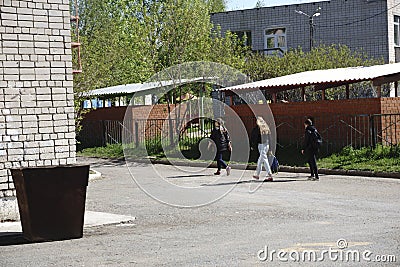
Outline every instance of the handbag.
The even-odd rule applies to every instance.
[[[273,159],[272,157],[271,167],[270,165],[271,168],[271,172],[274,173],[278,173],[279,169],[279,163],[275,155],[272,155]]]

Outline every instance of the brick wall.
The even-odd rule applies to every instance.
[[[144,105],[140,106],[120,107],[115,107],[99,108],[91,111],[85,114],[84,120],[114,120],[123,121],[126,114],[128,118],[131,114],[132,118],[138,120],[150,118],[151,119],[166,119],[168,114],[168,106],[165,104],[158,104],[156,105]],[[185,114],[186,109],[183,105],[180,113]],[[174,110],[175,106],[171,104],[170,107],[171,111]],[[126,113],[127,109],[132,111],[127,114]]]
[[[84,115],[84,120],[114,120],[123,121],[127,108],[128,107],[108,107],[106,108],[100,108],[92,110]]]
[[[80,133],[80,138],[83,142],[88,139],[94,139],[89,135],[93,134],[91,130],[87,131],[84,127],[93,128],[93,123],[90,121],[100,121],[105,120],[124,121],[126,128],[130,129],[131,142],[135,143],[144,141],[146,139],[151,139],[157,136],[168,136],[170,127],[169,123],[165,123],[168,116],[168,107],[165,103],[152,106],[148,105],[124,107],[117,107],[101,108],[93,110],[86,114],[84,120],[82,121],[83,129]],[[182,116],[178,117],[181,121],[184,117],[187,109],[185,105],[183,105],[174,112],[180,112]],[[176,114],[172,111],[175,109],[175,105],[171,104],[170,107],[172,114],[171,118],[174,119]],[[143,135],[146,130],[146,136]]]
[[[382,98],[381,101],[381,113],[384,114],[393,114],[400,113],[400,97],[395,98],[395,97],[391,98]]]
[[[0,220],[9,219],[13,216],[5,206],[8,200],[16,195],[10,174],[10,168],[66,164],[75,163],[75,136],[71,45],[69,0],[0,0],[0,126]]]
[[[396,144],[400,142],[400,116],[394,114],[400,114],[400,98],[369,98],[365,99],[331,100],[307,102],[273,103],[269,106],[273,114],[277,130],[277,137],[280,144],[302,144],[304,131],[303,121],[308,117],[313,117],[315,124],[331,148],[344,146],[350,144],[357,146],[367,146],[373,143],[370,125],[374,124],[377,141],[386,144]],[[129,127],[134,134],[132,142],[136,142],[145,138],[142,134],[146,126],[148,137],[167,134],[168,124],[163,124],[167,116],[167,105],[156,105],[154,106],[135,106],[131,108],[132,117],[137,123]],[[229,128],[234,129],[235,125],[230,125],[231,112],[235,112],[241,117],[248,132],[255,126],[254,115],[263,114],[266,107],[262,105],[251,105],[251,110],[248,105],[237,105],[226,110],[226,122]],[[86,116],[96,120],[120,120],[121,115],[125,113],[126,107],[96,109]],[[232,138],[239,138],[234,136],[236,132],[231,132]],[[154,121],[144,121],[147,117]],[[379,114],[393,114],[385,116]],[[157,122],[153,119],[161,119]]]
[[[168,111],[168,106],[165,104],[159,104],[161,105],[147,106],[133,106],[131,110],[132,112],[132,118],[135,119],[145,119],[149,118],[154,119],[164,119],[167,117]],[[170,105],[171,110],[173,109],[173,105]]]
[[[359,114],[363,114],[400,113],[400,98],[367,98],[365,99],[355,99],[333,100],[306,102],[274,103],[269,105],[274,116],[319,116],[322,114],[346,114],[350,115]],[[152,106],[146,105],[129,107],[132,111],[132,118],[139,119],[151,118],[152,119],[166,119],[168,112],[167,104],[159,104]],[[85,119],[90,120],[123,120],[127,107],[112,107],[108,108],[101,108],[91,111],[85,115]],[[236,105],[231,107],[234,111],[244,117],[253,115],[252,112],[261,113],[265,111],[263,105],[250,105],[252,110],[246,105]],[[174,105],[171,105],[171,110],[174,110]],[[186,109],[184,107],[181,112],[184,113]],[[150,112],[149,116],[146,115]]]
[[[359,114],[381,114],[381,99],[377,98],[367,98],[365,99],[357,99],[335,100],[318,101],[308,102],[279,103],[274,103],[270,105],[271,110],[275,116],[292,116],[296,115],[301,116],[318,116],[322,114],[346,114],[350,115]]]
[[[400,114],[400,98],[369,98],[367,99],[356,99],[304,102],[282,103],[271,103],[270,107],[274,117],[277,130],[277,135],[278,141],[282,144],[288,143],[292,144],[296,143],[301,144],[304,131],[303,121],[308,117],[313,117],[316,126],[323,136],[325,140],[333,146],[342,146],[351,143],[357,146],[361,146],[368,145],[372,142],[369,124],[372,120],[375,126],[378,140],[386,144],[400,142],[400,115],[383,116],[379,116],[372,118],[367,115],[382,114]],[[254,119],[248,119],[254,116],[250,108],[246,105],[230,106],[241,117],[242,117],[248,131],[255,125]],[[262,105],[252,105],[252,108],[256,114],[261,112],[266,108]]]
[[[388,115],[386,116],[382,116],[380,122],[382,125],[382,132],[380,133],[382,136],[382,142],[385,144],[400,144],[400,115]],[[395,98],[381,98],[381,107],[382,114],[400,114],[400,98],[399,97]]]

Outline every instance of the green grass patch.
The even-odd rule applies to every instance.
[[[86,148],[76,153],[78,155],[90,157],[111,158],[123,158],[124,156],[123,150],[121,144],[106,144],[108,145],[104,147],[100,147]]]
[[[319,168],[351,170],[359,170],[381,172],[400,172],[400,146],[377,146],[375,149],[367,148],[354,149],[353,147],[345,147],[341,152],[319,159],[318,164]],[[91,157],[112,158],[124,158],[124,152],[122,144],[109,144],[103,147],[86,148],[76,154]],[[141,158],[149,156],[161,159],[166,157],[159,142],[148,142],[138,147],[133,147],[126,146],[125,151],[133,158]],[[277,157],[281,165],[294,166],[306,166],[306,159],[296,148],[291,149],[277,149]],[[198,144],[195,145],[187,143],[187,140],[181,140],[180,146],[190,148],[181,150],[182,154],[188,159],[196,160],[199,156]],[[173,148],[167,154],[173,158],[179,158],[178,154],[173,152],[178,148]],[[257,159],[257,155],[253,152],[250,156],[250,164],[254,163]],[[146,144],[147,150],[144,148]],[[199,142],[200,139],[195,141]]]
[[[319,168],[353,170],[359,170],[381,172],[400,172],[400,146],[377,146],[375,149],[369,148],[354,149],[353,147],[346,147],[340,152],[318,160],[318,164]]]

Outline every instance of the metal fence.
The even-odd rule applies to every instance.
[[[209,137],[214,122],[211,119],[206,118],[198,119],[184,123],[180,120],[173,119],[169,120],[159,119],[150,119],[146,120],[142,119],[125,121],[116,121],[112,120],[92,121],[89,120],[82,123],[82,129],[77,137],[80,149],[89,147],[104,146],[108,144],[115,144],[124,142],[130,144],[135,147],[145,146],[156,146],[163,147],[179,143],[180,149],[188,149],[197,144],[202,138]]]
[[[376,114],[372,115],[323,115],[312,118],[316,127],[324,139],[324,144],[322,149],[324,154],[330,154],[339,150],[346,146],[351,146],[355,148],[366,147],[374,147],[378,144],[387,145],[397,145],[400,141],[400,114]],[[277,130],[278,146],[283,148],[292,146],[301,147],[304,141],[304,129],[303,124],[305,117],[275,117]]]
[[[104,120],[100,121],[84,121],[82,130],[77,137],[79,144],[78,149],[89,147],[102,146],[108,144],[121,143],[124,135],[126,141],[137,147],[143,145],[164,146],[178,143],[181,149],[188,149],[192,146],[197,145],[202,138],[210,136],[213,121],[209,119],[198,119],[182,125],[182,121],[172,119],[170,120],[149,119],[147,120],[117,121]],[[314,123],[324,140],[324,144],[322,150],[323,154],[330,154],[337,151],[346,146],[361,147],[373,147],[378,144],[389,145],[397,145],[400,141],[400,114],[376,114],[372,115],[324,115],[313,117]],[[301,147],[304,140],[304,128],[303,123],[306,117],[300,116],[277,116],[275,119],[277,135],[277,148],[283,150]],[[255,117],[243,117],[242,119],[249,132],[255,124]]]

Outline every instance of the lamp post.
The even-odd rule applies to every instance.
[[[314,23],[313,21],[314,17],[320,16],[321,15],[320,11],[321,9],[319,6],[316,11],[311,15],[309,15],[304,12],[299,10],[295,10],[295,12],[299,14],[304,15],[309,18],[310,38],[310,51],[311,51],[314,45]]]

